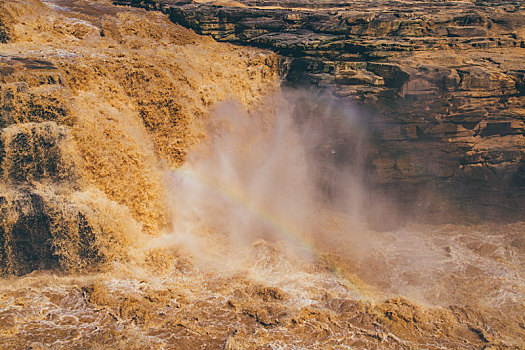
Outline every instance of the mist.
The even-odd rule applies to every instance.
[[[266,98],[259,107],[250,111],[234,101],[219,103],[212,112],[207,126],[208,140],[190,153],[186,163],[168,175],[172,216],[171,232],[161,239],[164,245],[179,245],[190,251],[203,269],[219,270],[223,273],[238,273],[256,265],[260,246],[278,247],[275,254],[288,261],[285,268],[269,265],[252,273],[253,278],[276,282],[276,275],[268,275],[268,268],[279,276],[292,273],[291,264],[304,270],[308,264],[321,264],[336,274],[350,290],[354,290],[361,298],[376,300],[390,296],[403,295],[426,305],[442,305],[473,297],[467,292],[474,276],[464,273],[468,266],[477,266],[487,277],[493,274],[512,276],[513,269],[491,262],[489,258],[480,256],[476,261],[462,253],[464,243],[441,227],[419,224],[414,220],[399,224],[399,216],[393,202],[385,195],[369,189],[366,180],[365,158],[370,146],[370,131],[365,119],[367,115],[348,102],[344,103],[329,94],[311,90],[285,89]],[[471,239],[486,240],[491,238],[470,229]],[[499,285],[493,294],[500,298],[501,288],[512,290],[511,285]],[[486,296],[482,297],[484,303],[500,302]],[[453,289],[448,283],[458,283]]]
[[[479,51],[439,67],[431,66],[445,57],[432,39],[428,51],[398,51],[400,34],[419,26],[426,31],[435,24],[440,44],[442,29],[456,26],[455,16],[444,22],[418,22],[404,16],[394,33],[395,51],[383,40],[374,48],[365,34],[366,47],[386,53],[386,61],[373,56],[347,55],[349,38],[319,44],[303,31],[276,30],[275,22],[294,27],[319,21],[318,8],[301,14],[303,9],[267,8],[273,19],[259,17],[263,8],[236,2],[173,4],[134,1],[131,7],[114,5],[129,1],[15,0],[0,2],[0,122],[0,214],[0,348],[192,349],[461,348],[516,348],[524,345],[524,307],[525,225],[521,216],[511,223],[478,221],[475,200],[493,217],[500,215],[493,205],[505,203],[510,190],[520,188],[522,176],[518,157],[522,139],[511,109],[503,120],[471,113],[471,101],[485,101],[484,110],[499,101],[498,108],[519,107],[519,96],[509,72],[521,63],[502,54],[500,68],[492,61],[474,61],[483,67],[469,67]],[[254,22],[273,26],[268,35],[298,50],[313,45],[320,55],[311,66],[308,56],[290,63],[289,59],[271,51],[216,41],[172,22],[174,12],[182,8],[205,8],[206,19],[199,24],[220,32],[231,14],[244,27],[248,24],[240,14],[255,10]],[[376,30],[371,21],[336,11],[352,28]],[[497,49],[518,51],[519,42],[505,29]],[[333,91],[281,87],[310,80],[319,87],[333,86]],[[472,209],[471,219],[452,223],[446,220],[449,212],[466,219],[464,209]],[[341,62],[321,59],[342,50]],[[160,7],[170,15],[133,6]],[[208,9],[222,12],[216,24]],[[471,45],[469,38],[454,37],[450,40]],[[505,167],[492,175],[492,161]],[[476,40],[471,42],[484,52],[490,48]],[[390,17],[374,17],[382,23],[390,23]],[[490,94],[482,99],[482,83]],[[353,104],[353,97],[369,106]]]
[[[211,227],[228,237],[229,244],[237,248],[252,244],[257,240],[284,241],[292,245],[301,246],[314,235],[322,220],[323,212],[329,208],[340,211],[346,215],[355,216],[361,190],[359,164],[348,160],[359,156],[357,151],[364,132],[356,120],[354,109],[337,107],[338,114],[334,119],[335,100],[306,91],[285,90],[266,99],[259,109],[248,111],[237,102],[225,102],[218,105],[211,114],[208,130],[209,140],[191,153],[185,165],[170,174],[173,192],[172,197],[175,235],[179,235],[178,231],[190,232],[197,230],[187,226]],[[313,106],[310,101],[317,101],[328,104],[322,106]],[[334,133],[338,133],[339,138],[334,138]]]

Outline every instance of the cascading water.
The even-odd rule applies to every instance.
[[[0,44],[0,183],[0,348],[136,348],[315,349],[338,348],[467,348],[524,346],[524,223],[468,225],[400,223],[394,202],[370,188],[363,163],[370,145],[370,132],[364,112],[325,93],[279,88],[283,61],[273,53],[218,43],[172,24],[162,15],[113,6],[108,1],[0,1],[0,36],[8,43]]]

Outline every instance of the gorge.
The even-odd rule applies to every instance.
[[[520,1],[376,1],[218,1],[0,0],[0,349],[104,349],[314,349],[369,348],[392,349],[519,349],[525,345],[525,225],[523,221],[525,185],[524,8]]]
[[[465,215],[495,219],[508,214],[510,208],[519,218],[524,210],[523,116],[525,83],[523,64],[525,44],[523,5],[520,1],[466,1],[460,2],[422,1],[407,2],[401,1],[328,1],[324,2],[292,1],[187,2],[119,0],[114,3],[159,10],[169,15],[171,20],[217,40],[269,49],[291,59],[286,81],[295,86],[308,84],[329,89],[337,96],[358,102],[371,109],[367,122],[372,134],[371,148],[368,152],[365,166],[369,169],[370,183],[411,202],[410,210],[423,206],[425,211],[440,211],[439,205],[425,200],[429,193],[443,196],[442,201],[452,200]]]

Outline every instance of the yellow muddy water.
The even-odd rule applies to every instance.
[[[280,83],[283,61],[271,52],[219,43],[171,23],[165,15],[112,5],[109,0],[0,1],[0,36],[9,39],[0,46],[0,106],[1,118],[0,245],[0,349],[460,349],[516,349],[525,347],[525,224],[431,225],[409,223],[387,232],[377,232],[364,223],[357,203],[364,198],[356,170],[332,168],[309,153],[322,152],[325,135],[317,123],[297,130],[294,109],[309,93],[281,91]],[[315,188],[324,172],[337,180],[337,200],[328,205]],[[31,252],[21,249],[30,238],[17,236],[19,231],[44,236],[40,242],[54,252]],[[351,111],[343,111],[343,118],[351,118]],[[360,135],[352,125],[352,138]]]

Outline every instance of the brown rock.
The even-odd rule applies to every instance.
[[[475,165],[469,161],[475,155],[480,157],[475,166],[490,173],[489,164],[498,164],[498,173],[505,179],[519,179],[519,169],[524,153],[521,128],[511,126],[523,121],[523,109],[525,105],[522,44],[525,22],[524,8],[519,5],[511,6],[503,2],[442,3],[429,1],[402,3],[353,3],[350,11],[346,0],[325,2],[321,5],[300,1],[283,1],[277,8],[247,0],[232,4],[216,5],[212,3],[170,4],[166,1],[158,0],[150,2],[119,1],[119,4],[161,8],[173,21],[219,40],[267,48],[292,58],[287,78],[292,85],[309,83],[332,90],[341,97],[359,101],[374,110],[374,117],[369,119],[372,148],[366,157],[371,173],[368,177],[370,185],[393,190],[403,188],[402,195],[415,205],[420,192],[438,192],[453,201],[473,204],[472,199],[500,198],[508,204],[491,206],[492,210],[497,207],[515,216],[525,208],[525,188],[518,182],[480,176],[462,169]],[[412,200],[406,196],[408,183],[427,183],[425,188],[411,188]],[[503,152],[514,152],[515,158],[504,160],[498,156]],[[486,192],[492,181],[500,182],[497,191]],[[514,135],[510,141],[500,143],[492,141],[507,135]],[[487,216],[486,208],[478,206],[477,210]],[[480,143],[485,144],[486,150],[481,151]]]

